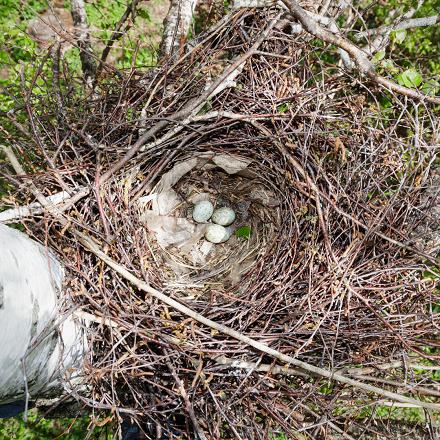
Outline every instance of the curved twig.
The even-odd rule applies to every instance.
[[[349,54],[357,66],[361,73],[365,75],[375,82],[397,93],[413,98],[436,104],[440,104],[440,97],[429,96],[418,91],[400,85],[376,73],[374,66],[366,54],[357,46],[341,35],[332,32],[323,27],[294,0],[281,0],[283,4],[287,7],[293,17],[297,19],[306,31],[325,42],[335,45]]]

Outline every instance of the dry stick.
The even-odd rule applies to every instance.
[[[31,190],[35,196],[61,224],[66,226],[85,248],[90,251],[139,289],[147,293],[185,315],[209,327],[246,344],[281,361],[298,367],[310,373],[346,384],[365,391],[375,393],[389,399],[404,403],[408,403],[429,409],[440,410],[440,405],[421,401],[352,379],[337,372],[333,372],[304,362],[282,353],[235,330],[224,325],[211,320],[155,289],[145,282],[139,279],[124,267],[106,255],[92,239],[92,238],[69,225],[57,208],[53,206],[30,180],[26,178]],[[19,174],[25,174],[12,149],[2,146],[14,169]]]
[[[432,26],[440,22],[440,14],[438,15],[430,16],[418,18],[413,18],[402,21],[392,25],[369,29],[358,33],[355,37],[356,41],[357,40],[374,35],[380,35],[389,33],[393,31],[400,30],[404,30],[419,27]]]
[[[212,27],[207,33],[207,37],[193,46],[191,50],[186,53],[167,69],[157,82],[150,93],[149,97],[143,107],[144,112],[149,106],[154,95],[157,91],[160,85],[163,84],[167,77],[168,73],[172,72],[174,68],[188,58],[193,57],[196,52],[203,47],[204,44],[208,41],[214,36],[217,36],[221,29],[231,18],[231,14],[226,14],[223,18]]]
[[[265,30],[251,47],[248,52],[240,56],[227,68],[223,72],[212,84],[208,89],[201,93],[198,97],[191,100],[179,111],[157,123],[142,135],[125,155],[114,165],[106,173],[101,176],[100,183],[103,184],[112,175],[123,167],[127,162],[131,160],[143,145],[160,131],[173,122],[181,120],[191,115],[191,113],[201,107],[216,91],[224,82],[252,56],[253,56],[278,21],[282,14],[280,13],[273,19]]]
[[[355,439],[335,424],[329,420],[326,420],[326,424],[327,424],[332,428],[342,435],[345,439],[350,440],[355,440]],[[312,415],[317,419],[319,419],[319,415],[308,407],[308,406],[303,404],[299,401],[298,406],[302,407],[305,411]]]
[[[357,219],[336,206],[327,195],[320,191],[316,184],[313,181],[307,174],[303,168],[299,163],[281,143],[276,143],[281,152],[287,157],[289,161],[303,177],[312,191],[318,196],[322,196],[332,207],[336,212],[352,221],[357,225],[368,231],[369,227]],[[399,247],[410,251],[422,256],[428,260],[433,264],[437,266],[439,263],[438,259],[415,248],[399,241],[393,239],[378,231],[374,230],[373,233],[379,237]],[[251,123],[257,127],[263,127],[253,122]]]
[[[121,29],[123,25],[127,20],[132,13],[133,15],[138,4],[142,0],[134,0],[128,4],[126,9],[124,13],[119,21],[116,25],[111,36],[106,45],[102,53],[100,61],[96,71],[95,78],[95,84],[103,67],[103,66],[114,43],[118,39],[122,37],[123,33]]]
[[[6,210],[0,213],[0,223],[12,223],[18,220],[43,213],[45,209],[38,201],[24,206],[20,206]],[[60,192],[47,197],[48,200],[54,205],[58,205],[61,212],[65,211],[78,201],[90,193],[90,189],[85,187],[81,187],[76,189],[75,189],[72,196],[65,191]]]
[[[207,440],[205,435],[198,422],[195,414],[193,406],[185,389],[184,385],[182,381],[179,377],[175,369],[169,361],[165,361],[179,389],[179,391],[185,403],[186,409],[191,419],[198,436],[200,440]]]
[[[54,215],[58,220],[61,213],[53,204],[53,203],[44,196],[35,185],[30,178],[26,177],[23,179],[29,184],[30,190],[36,198],[41,205]],[[0,144],[0,150],[3,150],[6,156],[10,162],[16,173],[25,177],[26,173],[20,164],[17,158],[11,148]],[[68,223],[64,219],[60,219],[65,221],[63,225]]]
[[[283,366],[266,364],[259,364],[242,360],[238,360],[221,355],[217,357],[209,357],[218,364],[230,368],[249,370],[253,370],[259,372],[266,372],[273,375],[297,376],[304,377],[309,377],[309,375],[302,371],[295,369],[287,368]],[[440,391],[420,386],[416,384],[413,385],[385,379],[380,378],[368,375],[358,374],[352,372],[350,375],[360,379],[371,382],[383,383],[401,388],[405,388],[405,391],[416,394],[440,397]]]
[[[440,104],[440,97],[432,97],[406,87],[398,85],[393,81],[379,75],[375,71],[374,66],[365,53],[358,47],[347,39],[324,28],[315,20],[294,0],[281,0],[283,4],[287,7],[293,17],[299,21],[305,30],[314,36],[330,44],[333,44],[347,52],[352,58],[361,72],[377,83],[397,93],[416,99],[421,99],[434,104]]]

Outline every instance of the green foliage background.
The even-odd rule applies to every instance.
[[[74,419],[63,418],[57,419],[43,419],[39,421],[35,410],[31,410],[29,414],[28,425],[23,421],[22,417],[7,419],[0,419],[0,440],[10,440],[14,439],[27,440],[50,440],[55,439],[64,440],[68,439],[75,440],[83,440],[90,426],[90,417],[85,417]],[[94,429],[90,439],[95,440],[112,440],[117,438],[112,432],[111,425],[107,425],[103,427]]]

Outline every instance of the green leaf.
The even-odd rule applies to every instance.
[[[139,17],[148,21],[151,21],[151,17],[149,11],[145,9],[141,8],[139,8],[137,12],[137,14]]]
[[[399,84],[405,86],[405,87],[414,88],[418,87],[422,82],[423,80],[422,76],[416,69],[410,68],[403,72],[399,75],[397,76],[397,80]]]
[[[235,232],[236,237],[241,238],[249,239],[249,238],[251,234],[251,230],[250,226],[243,226],[239,228],[238,228]]]
[[[388,72],[392,74],[396,74],[400,71],[391,59],[385,59],[381,61],[381,67],[388,71]]]
[[[372,61],[375,64],[382,60],[385,56],[385,51],[383,50],[378,52],[373,56]]]
[[[289,109],[290,107],[289,103],[283,103],[277,107],[277,111],[281,114],[282,114],[286,113]]]
[[[434,96],[440,91],[440,84],[437,80],[433,79],[429,79],[431,80],[426,81],[422,88],[422,90],[425,94],[429,95]]]
[[[393,31],[391,35],[393,40],[398,44],[400,44],[405,40],[407,33],[408,32],[404,29],[400,29],[400,30]]]

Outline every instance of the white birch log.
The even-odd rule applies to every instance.
[[[62,284],[64,273],[62,266],[51,252],[19,231],[0,224],[0,403],[8,403],[19,399],[32,400],[38,397],[55,397],[66,389],[66,382],[70,387],[79,383],[86,347],[82,325],[71,316],[61,317],[59,307],[62,300]]]

